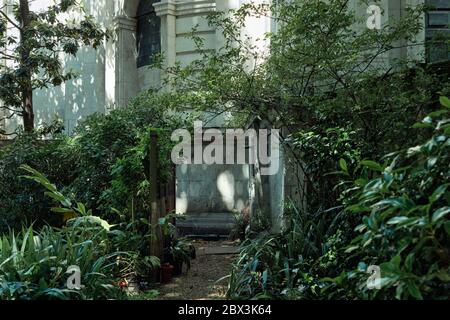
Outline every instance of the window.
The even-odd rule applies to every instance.
[[[440,62],[450,60],[450,0],[427,0],[427,4],[430,8],[426,16],[426,38],[427,44],[426,49],[428,62]]]
[[[137,68],[149,65],[153,62],[154,55],[161,52],[160,25],[161,25],[160,18],[156,15],[153,4],[160,1],[158,0],[141,0],[138,8],[137,19],[137,50],[138,54],[137,61]]]

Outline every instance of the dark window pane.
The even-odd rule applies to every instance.
[[[428,26],[431,27],[448,28],[449,24],[450,13],[446,12],[432,12],[428,13]]]
[[[152,64],[154,55],[161,52],[160,25],[161,24],[160,19],[156,14],[154,10],[153,3],[159,2],[159,0],[141,0],[138,10],[137,17],[137,49],[138,53],[137,64],[137,68]]]
[[[432,9],[450,9],[450,1],[448,0],[427,0],[427,5],[428,5],[434,8]]]
[[[442,62],[440,61],[450,60],[450,0],[427,0],[426,4],[432,7],[426,16],[426,54],[428,62]]]
[[[137,17],[138,16],[147,15],[155,11],[154,10],[153,4],[159,1],[145,0],[141,0],[139,4]]]

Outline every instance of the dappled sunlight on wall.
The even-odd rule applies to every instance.
[[[234,200],[235,194],[235,184],[234,177],[232,173],[228,171],[223,171],[225,172],[220,173],[217,178],[217,188],[221,196],[223,202],[229,211],[233,210],[235,206]]]
[[[84,46],[79,51],[76,57],[63,57],[65,70],[73,69],[78,73],[78,77],[72,80],[68,81],[60,87],[51,87],[47,89],[39,90],[35,90],[34,95],[36,122],[39,125],[50,122],[56,115],[64,120],[64,124],[67,132],[71,133],[77,122],[91,114],[97,112],[105,112],[105,97],[103,88],[105,84],[104,67],[105,60],[103,47],[96,50]]]
[[[249,165],[196,165],[181,165],[177,166],[177,200],[176,207],[179,214],[194,212],[239,212],[249,206]]]

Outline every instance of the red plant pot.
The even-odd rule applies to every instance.
[[[174,266],[173,266],[169,264],[163,264],[161,268],[161,282],[165,284],[171,282],[173,273]]]

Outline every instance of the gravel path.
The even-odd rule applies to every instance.
[[[174,278],[171,283],[161,286],[159,290],[161,295],[156,299],[163,300],[199,300],[224,299],[226,292],[228,279],[217,281],[228,275],[232,264],[236,257],[236,254],[214,254],[214,252],[230,251],[236,251],[236,243],[226,242],[216,242],[196,241],[193,243],[196,248],[197,258],[191,262],[191,268],[188,272],[184,272],[182,276]]]

